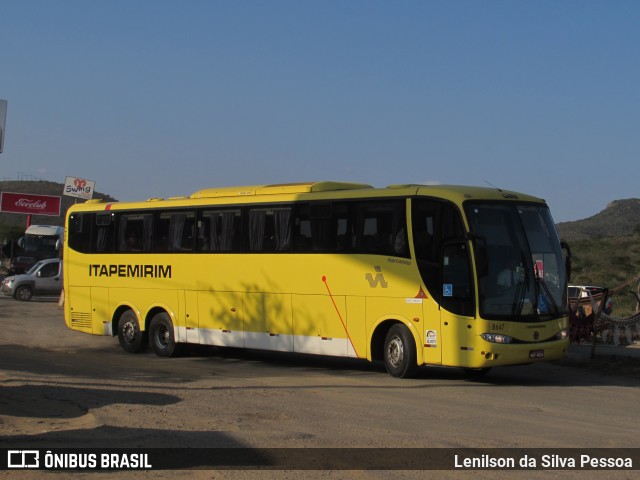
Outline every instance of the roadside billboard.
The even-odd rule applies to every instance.
[[[60,216],[61,204],[61,197],[55,196],[22,193],[2,192],[0,195],[0,211],[7,213],[19,213],[31,215],[37,215]]]
[[[88,200],[92,198],[95,188],[95,182],[93,181],[80,178],[67,176],[66,179],[64,188],[63,193],[65,195],[83,199]]]

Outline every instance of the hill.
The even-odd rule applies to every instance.
[[[55,182],[39,180],[37,181],[0,181],[0,192],[7,192],[35,194],[61,196],[61,213],[60,217],[39,215],[32,215],[31,224],[63,225],[67,209],[77,201],[81,202],[82,200],[72,197],[63,195],[64,184]],[[26,224],[26,215],[22,214],[8,213],[4,213],[0,212],[0,225],[7,227],[20,227],[23,231]],[[93,198],[104,199],[108,201],[116,201],[115,199],[105,194],[95,192]]]
[[[567,222],[563,222],[556,225],[561,238],[566,241],[585,240],[601,237],[630,235],[636,232],[640,231],[640,199],[634,198],[635,199],[615,200],[609,204],[606,209],[591,217],[582,220]]]
[[[572,261],[573,269],[571,283],[575,285],[596,285],[606,287],[614,291],[614,315],[627,316],[636,311],[636,299],[629,291],[638,291],[638,278],[640,274],[640,199],[626,199],[611,202],[603,211],[586,219],[558,224],[557,228],[561,238],[569,243],[572,251]]]

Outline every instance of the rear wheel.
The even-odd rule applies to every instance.
[[[176,343],[173,325],[168,314],[164,312],[155,315],[152,319],[149,328],[149,340],[154,351],[158,356],[167,357],[179,355],[180,345]]]
[[[125,351],[131,353],[139,353],[147,346],[147,337],[146,332],[141,331],[138,320],[133,311],[128,310],[121,315],[118,324],[118,336],[120,344]]]
[[[411,377],[417,371],[416,349],[415,342],[411,333],[405,325],[401,324],[395,324],[389,330],[385,338],[384,349],[384,359],[387,372],[394,377],[403,378]]]
[[[16,289],[14,294],[14,298],[21,301],[28,301],[32,298],[33,294],[33,292],[30,286],[26,285],[21,285]]]

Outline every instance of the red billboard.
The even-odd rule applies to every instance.
[[[61,197],[44,195],[19,193],[2,192],[0,195],[0,211],[7,213],[17,213],[37,215],[60,216],[61,202]]]

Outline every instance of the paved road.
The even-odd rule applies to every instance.
[[[0,297],[0,446],[5,448],[120,447],[318,447],[427,448],[488,447],[539,448],[640,447],[640,412],[637,401],[640,391],[637,379],[615,374],[616,369],[594,371],[573,366],[581,362],[500,368],[481,380],[469,380],[458,369],[424,368],[416,379],[404,380],[390,378],[381,367],[358,361],[291,355],[198,348],[181,358],[163,359],[149,353],[134,355],[124,353],[113,338],[91,336],[67,330],[56,302],[37,300],[26,303]],[[323,478],[388,478],[381,472],[322,473]],[[198,473],[196,478],[245,478],[242,473]],[[484,472],[486,478],[512,478],[513,472]],[[403,478],[425,478],[425,472],[403,472]],[[289,478],[311,478],[314,474],[296,472]],[[170,478],[168,473],[154,472],[153,478]],[[439,472],[448,477],[466,472]],[[585,472],[564,472],[581,478]],[[131,478],[147,478],[140,471]],[[624,471],[615,478],[630,478]]]

